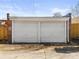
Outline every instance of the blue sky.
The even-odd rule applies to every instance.
[[[6,13],[10,13],[11,16],[53,16],[53,14],[57,12],[61,12],[62,16],[63,15],[69,12],[70,11],[70,7],[71,8],[76,4],[78,0],[0,0],[0,18],[5,18],[6,17]]]

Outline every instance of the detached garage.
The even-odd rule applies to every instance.
[[[10,20],[12,20],[12,43],[65,43],[69,42],[69,18],[67,17],[54,18],[52,17],[10,17]]]

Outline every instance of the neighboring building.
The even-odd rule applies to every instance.
[[[79,17],[74,17],[73,19],[72,17],[71,28],[71,38],[79,38]]]

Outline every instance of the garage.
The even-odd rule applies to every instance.
[[[48,17],[11,17],[12,23],[12,43],[67,43],[69,40],[69,18],[65,17],[58,18]]]

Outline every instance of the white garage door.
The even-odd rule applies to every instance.
[[[17,21],[13,21],[12,32],[12,42],[15,43],[34,43],[38,42],[36,43],[41,42],[66,42],[66,30],[67,32],[66,27],[66,23],[64,22],[30,22],[32,21],[28,22],[22,22],[18,21],[17,23]]]
[[[41,33],[41,42],[66,42],[66,28],[64,27],[66,27],[64,22],[42,22],[41,25],[41,29],[40,27],[41,31],[40,29]]]
[[[13,21],[12,32],[12,42],[15,43],[21,43],[34,42],[38,42],[37,37],[38,37],[37,34],[37,23],[35,22],[22,22],[24,23],[21,22]]]

